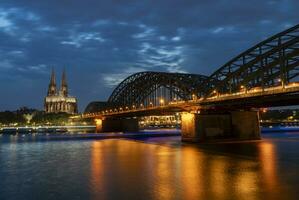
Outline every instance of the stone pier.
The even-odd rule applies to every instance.
[[[97,133],[104,132],[138,132],[139,130],[138,119],[136,118],[125,118],[121,119],[117,118],[107,118],[105,119],[95,119],[96,127],[96,131]]]
[[[209,114],[182,113],[182,125],[181,123],[182,131],[182,141],[187,142],[202,142],[220,140],[253,140],[260,139],[260,135],[259,116],[257,111],[230,111],[230,112],[218,114],[213,113]]]

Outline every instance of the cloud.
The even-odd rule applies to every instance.
[[[146,69],[142,68],[133,67],[129,67],[129,68],[123,70],[123,71],[115,73],[106,73],[101,75],[103,80],[104,80],[106,86],[112,88],[116,86],[126,78],[129,76],[138,72],[146,71]]]
[[[147,26],[143,24],[141,24],[138,26],[141,30],[142,28],[142,32],[140,32],[136,34],[135,33],[132,37],[136,39],[143,39],[148,38],[152,36],[154,36],[155,32],[155,29],[151,27]]]
[[[173,41],[180,41],[181,39],[181,37],[180,36],[176,36],[171,39]]]
[[[160,69],[160,71],[177,72],[182,73],[186,73],[186,71],[183,66],[184,58],[184,47],[182,46],[163,46],[165,45],[158,46],[154,46],[150,44],[145,42],[140,45],[140,48],[138,52],[139,54],[139,58],[138,63],[142,66],[147,69]]]
[[[19,22],[36,22],[40,20],[40,17],[34,13],[32,12],[27,11],[20,8],[1,8],[0,6],[0,32],[1,30],[10,35],[15,35],[16,33],[20,28],[18,25]]]
[[[6,12],[2,9],[0,9],[0,31],[2,30],[4,32],[8,34],[12,34],[13,30],[17,28],[16,27],[12,20],[8,18],[8,12]]]
[[[101,37],[100,33],[88,32],[84,32],[86,33],[72,33],[69,37],[67,41],[61,41],[61,44],[72,45],[78,48],[85,44],[86,43],[92,41],[94,42],[97,41],[101,43],[106,41],[105,39]]]

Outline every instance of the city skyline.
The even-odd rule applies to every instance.
[[[56,1],[45,1],[41,2],[31,1],[22,2],[14,1],[2,1],[0,5],[0,54],[0,90],[2,94],[0,110],[14,110],[21,106],[27,106],[42,109],[42,102],[48,86],[49,76],[53,67],[58,73],[66,67],[72,95],[78,96],[80,111],[92,100],[106,100],[118,83],[132,73],[143,71],[183,72],[209,75],[236,55],[264,39],[298,23],[299,14],[295,10],[299,3],[294,0],[286,1],[243,2],[233,1],[220,1],[217,5],[213,3],[192,1],[188,3],[181,1],[165,1],[153,4],[148,1],[138,1],[128,4],[91,1],[91,4],[67,1],[63,3]],[[174,9],[168,10],[170,4]]]

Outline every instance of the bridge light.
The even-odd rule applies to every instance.
[[[102,124],[102,120],[100,119],[95,119],[96,126],[101,126]]]
[[[163,98],[161,98],[160,101],[160,105],[164,105],[165,102]]]
[[[192,94],[192,99],[195,100],[197,99],[197,96],[194,94]]]
[[[243,89],[246,87],[243,85],[241,85],[240,88]]]
[[[142,108],[145,106],[141,103],[140,106]]]
[[[267,112],[267,108],[262,108],[262,112],[265,113]]]
[[[124,109],[121,107],[118,109],[121,111]]]
[[[136,108],[134,104],[132,107],[134,110]]]
[[[153,106],[153,104],[154,103],[150,102],[150,106]]]
[[[130,107],[126,106],[126,110],[129,110],[129,108]]]

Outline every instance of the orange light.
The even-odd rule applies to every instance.
[[[101,126],[102,124],[102,119],[95,119],[96,126]]]
[[[267,108],[262,108],[262,112],[265,113],[267,112]]]

